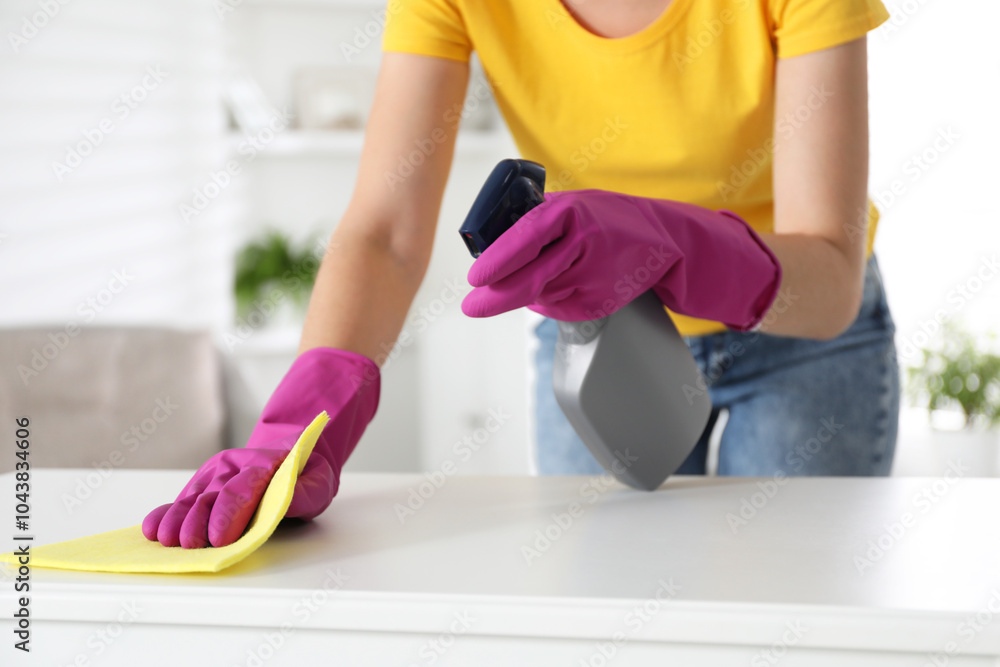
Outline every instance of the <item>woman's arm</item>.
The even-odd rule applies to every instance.
[[[854,321],[860,307],[864,276],[867,234],[868,131],[866,38],[832,48],[778,61],[776,75],[775,138],[773,177],[774,201],[774,233],[761,235],[780,261],[783,271],[781,293],[764,320],[762,332],[827,340],[840,334]],[[807,119],[790,124],[782,119],[797,117]]]
[[[468,77],[468,63],[402,53],[385,52],[379,73],[374,102],[367,126],[356,184],[347,210],[331,238],[316,279],[298,352],[317,347],[331,347],[351,351],[379,361],[395,342],[429,262],[440,205],[451,163],[457,126],[454,110],[463,103]],[[418,166],[410,156],[416,150],[424,158]]]

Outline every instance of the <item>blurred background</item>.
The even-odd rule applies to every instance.
[[[294,358],[311,278],[351,193],[379,59],[386,4],[373,0],[5,0],[0,8],[0,354],[0,417],[26,414],[33,420],[39,464],[110,471],[117,467],[195,467],[220,446],[242,446],[262,405]],[[1000,20],[1000,4],[986,0],[946,3],[889,0],[892,21],[870,34],[871,193],[882,214],[875,243],[896,325],[901,369],[907,389],[894,474],[939,474],[955,456],[978,457],[973,475],[999,474],[1000,351],[994,338],[1000,311],[1000,226],[993,200],[998,180],[1000,45],[991,33]],[[348,464],[347,470],[431,471],[452,459],[465,474],[533,473],[529,313],[512,313],[483,322],[463,317],[459,308],[471,260],[455,232],[487,174],[499,159],[517,155],[480,71],[474,65],[432,263],[405,328],[413,335],[387,354],[379,413]],[[0,471],[13,468],[13,457],[4,453]]]

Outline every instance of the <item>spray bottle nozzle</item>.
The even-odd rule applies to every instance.
[[[546,172],[542,165],[526,160],[504,159],[494,168],[473,204],[459,231],[472,256],[477,257],[528,211],[544,201],[543,192]]]

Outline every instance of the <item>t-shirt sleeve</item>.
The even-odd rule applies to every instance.
[[[889,13],[880,0],[769,0],[774,41],[778,58],[795,56],[836,46],[859,38],[889,19]]]
[[[467,62],[470,58],[472,47],[457,0],[387,0],[386,23],[382,41],[382,51],[397,51],[438,57]]]

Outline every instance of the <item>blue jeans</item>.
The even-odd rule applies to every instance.
[[[856,319],[844,333],[829,341],[730,331],[684,338],[706,380],[713,408],[705,431],[677,474],[705,474],[709,437],[722,409],[730,413],[719,444],[718,471],[720,475],[750,476],[795,475],[869,476],[890,474],[897,433],[900,389],[892,320],[874,254],[867,263],[862,306]],[[557,326],[548,318],[536,328],[540,346],[536,359],[539,380],[536,389],[537,413],[537,461],[541,474],[600,474],[604,471],[579,439],[556,403],[551,382]]]

